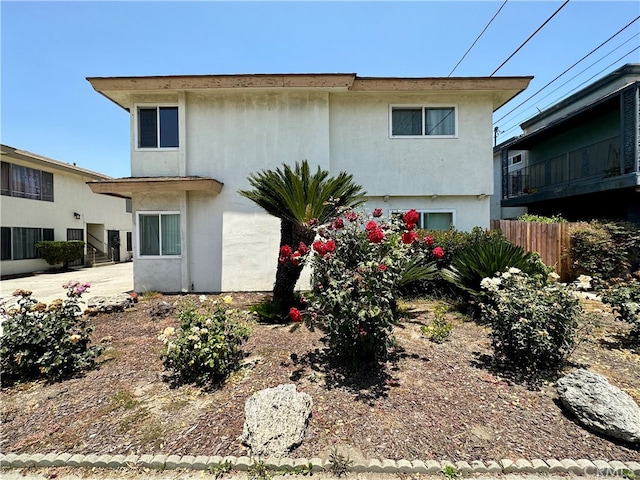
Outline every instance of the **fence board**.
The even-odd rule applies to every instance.
[[[568,255],[570,244],[569,227],[568,223],[548,223],[526,222],[514,220],[491,220],[491,229],[501,231],[509,241],[521,247],[528,252],[537,252],[546,265],[555,267],[556,271],[563,281],[569,281],[571,274]]]

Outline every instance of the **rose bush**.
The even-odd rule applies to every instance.
[[[80,304],[82,295],[87,291],[91,284],[71,281],[62,286],[67,290],[65,300],[57,299],[47,305],[34,299],[31,291],[20,289],[15,291],[13,295],[17,298],[17,305],[6,309],[2,308],[2,334],[0,338],[0,372],[3,386],[8,386],[20,381],[43,378],[53,382],[76,375],[95,366],[96,359],[102,351],[100,347],[89,345],[92,328],[81,314]]]
[[[396,319],[396,299],[398,288],[407,272],[411,270],[411,275],[432,276],[436,274],[435,259],[444,253],[440,247],[426,249],[416,247],[423,241],[414,230],[419,214],[413,209],[404,215],[385,220],[380,209],[375,209],[370,216],[349,210],[325,227],[317,228],[319,239],[312,243],[312,297],[303,312],[308,324],[319,326],[326,334],[324,338],[332,354],[339,359],[353,364],[374,363],[385,359],[394,343],[392,329]],[[301,312],[293,308],[289,317],[295,322],[301,321]]]

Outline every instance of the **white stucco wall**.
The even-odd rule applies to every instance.
[[[132,232],[131,213],[126,212],[125,199],[95,194],[91,191],[86,182],[95,180],[95,178],[77,174],[3,155],[2,160],[6,162],[53,173],[54,189],[54,202],[6,196],[0,197],[2,227],[54,228],[54,240],[67,240],[67,228],[83,229],[85,242],[87,241],[87,224],[95,224],[100,227],[105,243],[107,230],[118,230],[120,234],[120,256],[123,261],[126,257],[126,232]],[[29,259],[27,260],[6,260],[1,263],[1,275],[9,275],[32,272],[51,268],[43,259]],[[74,218],[74,212],[81,214],[79,219]]]
[[[340,171],[351,172],[372,198],[366,209],[380,207],[386,211],[415,209],[453,212],[457,229],[470,231],[474,226],[489,227],[489,201],[493,188],[492,159],[492,104],[488,95],[470,94],[427,95],[317,92],[294,90],[277,91],[239,90],[193,92],[157,97],[136,97],[136,103],[176,101],[180,108],[180,148],[176,151],[139,151],[132,140],[132,175],[196,175],[212,177],[224,184],[221,193],[188,192],[183,195],[135,195],[134,210],[181,210],[183,226],[182,256],[178,259],[136,259],[134,271],[135,290],[188,291],[201,292],[271,290],[275,279],[280,231],[279,220],[269,216],[254,204],[237,193],[239,189],[249,189],[248,174],[307,159],[315,170],[318,165],[336,175]],[[389,104],[436,105],[453,105],[457,106],[458,138],[389,139]],[[309,274],[306,270],[298,284],[301,289],[309,288]],[[135,134],[136,117],[132,117],[132,139]]]

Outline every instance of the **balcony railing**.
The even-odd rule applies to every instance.
[[[507,190],[504,194],[505,199],[535,193],[560,186],[565,186],[583,183],[591,183],[606,178],[612,177],[631,172],[621,171],[620,162],[620,135],[601,142],[589,145],[523,168],[508,174]]]

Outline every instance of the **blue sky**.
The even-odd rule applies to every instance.
[[[447,77],[505,1],[414,1],[404,2],[362,1],[350,2],[336,1],[228,2],[208,1],[178,2],[0,1],[1,30],[1,143],[117,177],[129,176],[129,114],[94,91],[85,77],[202,74],[285,73],[355,73],[361,76],[400,77]],[[630,26],[538,94],[539,90],[640,15],[639,1],[604,1],[570,0],[495,76],[535,76],[528,89],[493,116],[496,121],[530,96],[534,97],[498,123],[500,142],[520,133],[518,124],[579,88],[627,63],[640,63],[640,20]],[[565,2],[509,0],[454,72],[452,76],[488,76]]]

